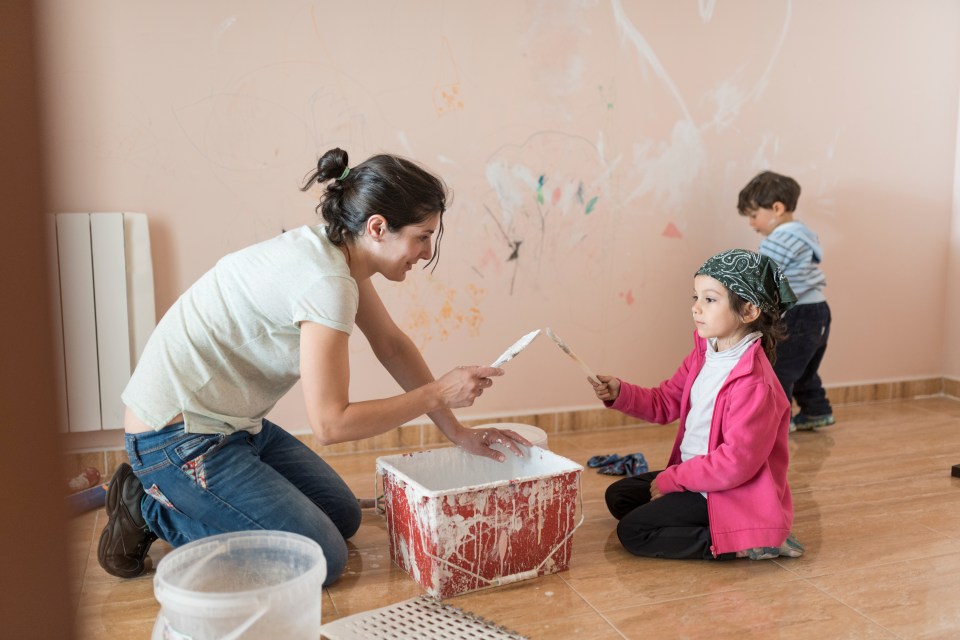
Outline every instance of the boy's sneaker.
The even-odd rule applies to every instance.
[[[835,424],[835,420],[833,414],[828,414],[817,416],[807,416],[802,413],[798,413],[790,419],[790,432],[798,431],[807,431],[817,429]]]
[[[801,557],[804,552],[804,547],[795,537],[791,532],[784,542],[780,546],[778,550],[779,557],[789,557],[794,558]]]
[[[149,530],[142,515],[141,502],[145,494],[142,484],[134,474],[130,465],[124,462],[116,471],[109,485],[106,500],[108,522],[101,535],[98,547],[98,561],[102,568],[109,573],[118,577],[131,578],[143,574],[145,570],[145,559],[150,546],[158,537]]]

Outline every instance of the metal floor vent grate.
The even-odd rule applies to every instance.
[[[353,615],[325,624],[321,628],[321,635],[328,640],[527,640],[527,638],[468,612],[423,596],[381,608]]]

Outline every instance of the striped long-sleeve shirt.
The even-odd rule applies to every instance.
[[[826,279],[819,266],[823,255],[822,249],[816,234],[800,221],[789,221],[778,226],[760,243],[759,252],[775,261],[782,269],[798,299],[797,304],[810,304],[825,301],[825,297],[822,291],[826,284]]]

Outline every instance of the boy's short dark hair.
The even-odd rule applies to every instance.
[[[775,202],[781,202],[788,213],[795,210],[801,192],[801,188],[797,181],[789,177],[769,171],[764,171],[753,178],[739,193],[738,208],[740,214],[745,215],[754,210],[771,208]]]

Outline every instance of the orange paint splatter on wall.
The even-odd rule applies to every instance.
[[[465,331],[470,336],[478,336],[483,322],[480,302],[487,292],[484,288],[469,283],[463,291],[437,283],[432,288],[437,302],[426,307],[419,307],[409,310],[404,328],[421,350],[434,339],[444,341],[454,336],[459,332]]]
[[[458,83],[444,88],[436,87],[434,91],[434,105],[439,116],[449,112],[464,109],[464,102],[460,95],[460,87]]]
[[[439,66],[438,73],[439,78],[434,86],[433,95],[433,101],[437,114],[441,115],[464,109],[464,101],[461,95],[460,76],[457,63],[454,57],[453,50],[448,40],[443,38],[443,52],[438,52],[437,62]]]
[[[440,311],[439,317],[444,319],[449,320],[454,314],[453,308],[449,301],[445,301]]]

